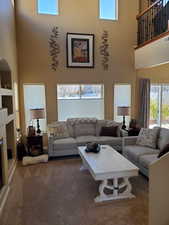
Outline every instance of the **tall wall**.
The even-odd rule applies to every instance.
[[[15,20],[15,15],[14,4],[12,0],[0,0],[0,71],[2,71],[10,68],[12,79],[12,85],[15,90],[15,93],[17,93],[18,84],[17,67],[17,56],[16,41]],[[15,119],[12,127],[8,127],[8,133],[7,130],[7,125],[3,122],[6,122],[6,113],[2,114],[1,114],[0,119],[1,121],[0,136],[2,136],[4,140],[2,156],[3,164],[3,172],[4,182],[5,186],[8,182],[8,179],[11,174],[12,168],[13,170],[12,165],[9,169],[9,166],[7,158],[7,146],[10,146],[11,142],[13,144],[11,149],[12,149],[13,158],[15,159],[16,153],[16,132]],[[16,110],[16,103],[14,103],[18,101],[18,97],[16,94],[13,100],[14,112],[20,110],[17,108]],[[19,120],[16,125],[19,127]],[[6,111],[4,108],[4,112],[7,112],[7,108]],[[0,205],[0,212],[1,210],[2,209]],[[1,109],[1,113],[4,113],[2,111]],[[8,140],[8,137],[12,137],[10,138]],[[13,143],[10,141],[13,140]],[[4,62],[6,63],[1,63]]]
[[[47,119],[49,122],[57,119],[56,86],[57,84],[72,83],[103,83],[105,87],[105,118],[113,118],[113,83],[131,83],[132,87],[133,105],[134,103],[135,84],[136,74],[134,68],[134,54],[133,47],[136,43],[136,37],[137,29],[135,17],[138,11],[138,1],[132,0],[129,1],[119,0],[119,19],[117,22],[102,20],[98,20],[98,0],[68,0],[59,1],[60,15],[58,16],[44,15],[38,15],[36,9],[36,0],[22,1],[24,0],[17,0],[17,42],[19,57],[20,92],[21,108],[23,109],[24,105],[23,98],[23,83],[44,83],[46,87]],[[91,33],[95,34],[95,68],[93,69],[66,68],[66,32],[83,33]],[[56,72],[53,72],[50,67],[50,61],[48,41],[53,26],[59,26],[59,42],[61,49],[61,53],[59,57],[59,66]],[[99,48],[101,41],[101,37],[103,30],[107,30],[109,33],[110,49],[110,64],[109,71],[105,72],[101,65],[101,58],[99,54]],[[25,119],[23,110],[21,114],[22,127],[25,127],[24,123]],[[132,112],[134,115],[134,110]]]
[[[15,81],[15,87],[17,87],[18,80],[17,75],[17,61],[16,44],[16,40],[15,23],[15,19],[13,1],[11,0],[1,0],[0,3],[0,58],[1,58],[5,59],[8,63],[12,73],[12,78],[14,83]]]
[[[138,70],[137,73],[137,77],[140,78],[140,77],[145,78],[149,78],[151,81],[151,83],[169,83],[169,63],[155,67],[143,69]]]

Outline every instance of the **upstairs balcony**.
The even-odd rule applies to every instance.
[[[138,28],[138,41],[137,46],[135,50],[135,65],[136,69],[155,66],[169,62],[169,0],[161,0],[153,1],[149,0],[150,5],[145,9],[138,15],[137,14]]]

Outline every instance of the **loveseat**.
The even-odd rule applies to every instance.
[[[142,137],[144,134],[139,133],[139,136],[133,137],[124,137],[123,139],[123,143],[122,152],[124,156],[132,162],[139,168],[142,173],[148,177],[149,173],[149,165],[155,161],[158,160],[158,156],[159,154],[169,142],[169,129],[157,127],[156,126],[153,130],[152,128],[152,133],[154,133],[154,136],[147,136],[148,143],[145,139],[141,142],[140,141]],[[142,129],[140,132],[144,131]],[[152,141],[150,144],[150,140]]]
[[[121,123],[118,123],[111,120],[99,120],[95,118],[71,118],[66,121],[56,122],[54,122],[48,125],[48,151],[49,157],[59,156],[76,155],[78,154],[78,146],[82,146],[87,144],[89,142],[95,142],[99,144],[104,144],[112,146],[112,147],[118,151],[122,151],[122,136],[123,136],[125,132],[121,130]],[[117,132],[116,137],[110,136],[100,136],[100,134],[102,127],[111,127],[113,126],[117,127]]]

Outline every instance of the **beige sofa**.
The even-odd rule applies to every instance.
[[[113,121],[109,120],[99,120],[95,118],[75,118],[73,119],[67,119],[67,121],[63,122],[55,122],[48,125],[48,151],[49,157],[61,156],[74,155],[78,154],[78,146],[82,146],[87,144],[89,142],[96,142],[96,143],[109,145],[111,146],[118,151],[122,151],[122,136],[125,135],[124,132],[121,131],[121,123],[117,123]],[[100,136],[100,131],[103,126],[118,126],[117,135],[117,137],[104,136]]]
[[[137,140],[138,137],[124,137],[123,140],[123,149],[122,151],[124,156],[132,162],[139,168],[142,173],[148,177],[149,173],[149,165],[155,161],[156,160],[158,160],[158,156],[159,152],[163,149],[165,145],[169,143],[169,129],[163,128],[155,128],[158,129],[158,134],[156,140],[156,148],[152,148],[138,145],[136,144]]]

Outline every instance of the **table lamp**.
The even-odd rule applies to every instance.
[[[44,108],[41,108],[37,109],[30,109],[30,118],[33,119],[37,119],[37,134],[40,134],[41,132],[40,128],[39,119],[41,119],[45,118],[45,113]]]
[[[125,106],[118,106],[117,111],[118,116],[123,116],[123,122],[122,129],[126,129],[125,120],[125,116],[129,116],[129,108],[131,107]]]

